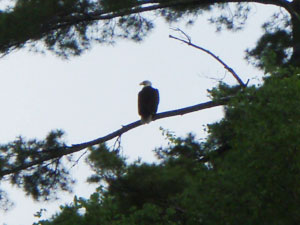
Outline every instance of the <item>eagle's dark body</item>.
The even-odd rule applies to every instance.
[[[141,117],[142,122],[144,123],[148,123],[152,121],[153,115],[154,117],[156,113],[158,108],[159,100],[159,94],[158,90],[150,86],[146,86],[139,92],[138,97],[138,112]]]

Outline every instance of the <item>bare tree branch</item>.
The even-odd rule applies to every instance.
[[[32,167],[40,164],[46,161],[55,159],[60,158],[63,156],[78,152],[86,148],[91,147],[95,145],[103,143],[116,137],[120,136],[124,133],[139,126],[143,125],[140,120],[139,120],[126,125],[119,129],[105,136],[86,142],[80,144],[76,144],[69,146],[62,147],[54,150],[52,149],[50,154],[46,154],[40,158],[31,162],[9,169],[4,169],[0,171],[0,180],[4,176],[18,172],[22,170],[25,170]],[[157,120],[169,117],[177,116],[186,114],[218,106],[224,105],[230,100],[230,96],[222,99],[218,101],[210,101],[191,106],[179,109],[158,113],[154,118],[154,120]],[[48,149],[43,149],[42,153],[49,151]],[[52,153],[55,152],[55,154]]]
[[[191,42],[191,38],[184,32],[180,29],[176,28],[172,30],[174,30],[179,32],[185,36],[186,40],[182,39],[183,38],[176,37],[172,35],[168,35],[170,36],[168,37],[182,42],[188,45],[198,49],[202,51],[203,51],[208,54],[214,58],[220,63],[224,66],[224,68],[230,72],[237,81],[242,87],[246,87],[249,81],[249,79],[246,84],[245,84],[234,70],[230,67],[222,60],[220,58],[210,51],[204,48],[194,44]]]

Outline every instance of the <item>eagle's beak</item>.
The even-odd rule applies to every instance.
[[[144,82],[142,82],[138,85],[144,85]]]

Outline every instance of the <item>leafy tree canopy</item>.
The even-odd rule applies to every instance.
[[[236,31],[242,29],[251,10],[251,3],[258,3],[282,7],[287,11],[279,10],[270,21],[265,24],[265,34],[261,39],[256,49],[249,51],[248,57],[254,57],[254,59],[261,59],[267,54],[271,54],[270,49],[274,50],[276,54],[280,52],[276,60],[284,64],[292,57],[294,65],[299,62],[300,22],[300,10],[299,1],[276,0],[265,0],[261,1],[245,0],[160,0],[75,0],[15,0],[13,5],[0,13],[0,52],[5,55],[15,49],[19,49],[29,45],[38,51],[49,50],[62,57],[67,57],[80,54],[91,47],[92,43],[113,43],[118,39],[123,38],[141,42],[155,26],[153,17],[163,17],[169,22],[181,21],[182,18],[189,18],[188,23],[192,24],[195,19],[204,12],[212,11],[214,9],[213,13],[220,12],[210,18],[210,22],[216,24],[218,30],[225,28]],[[228,15],[228,5],[231,1],[235,3],[236,9]],[[263,63],[259,62],[258,66],[263,68]]]
[[[43,220],[36,223],[40,225],[69,224],[173,224],[206,224],[210,225],[231,224],[298,224],[300,220],[299,214],[300,182],[299,178],[300,168],[300,122],[299,118],[300,80],[299,69],[291,71],[283,70],[276,72],[276,79],[272,76],[265,79],[265,84],[260,87],[248,87],[236,95],[225,108],[225,117],[220,121],[209,125],[209,137],[204,141],[199,141],[191,134],[184,138],[179,138],[166,131],[170,143],[169,147],[155,149],[159,163],[152,164],[137,162],[128,165],[118,152],[111,152],[103,145],[93,148],[89,157],[89,161],[95,173],[89,181],[101,184],[97,190],[89,199],[75,198],[73,204],[61,206],[61,211],[48,220]],[[219,94],[215,88],[213,95]],[[292,75],[286,78],[286,73]]]

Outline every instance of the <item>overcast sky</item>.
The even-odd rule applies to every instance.
[[[43,138],[51,129],[63,129],[66,133],[65,139],[69,145],[92,140],[105,135],[127,124],[139,119],[137,112],[137,94],[141,88],[138,84],[145,79],[152,81],[154,87],[159,88],[161,100],[158,111],[161,112],[188,106],[209,100],[206,90],[217,85],[218,79],[230,84],[237,83],[222,66],[207,54],[167,37],[170,34],[177,35],[170,26],[157,19],[157,27],[145,41],[139,44],[127,41],[120,41],[114,46],[104,46],[94,45],[91,51],[79,57],[68,60],[62,60],[48,53],[44,55],[36,54],[25,51],[18,51],[0,60],[0,97],[1,101],[0,134],[0,143],[5,143],[14,140],[16,136],[21,135],[27,138]],[[250,84],[258,83],[262,73],[254,69],[244,61],[244,50],[248,47],[253,47],[255,42],[262,32],[260,26],[275,8],[255,5],[252,17],[244,31],[236,33],[215,33],[215,27],[207,24],[206,20],[200,18],[194,26],[187,28],[182,25],[173,25],[182,29],[191,36],[193,42],[211,51],[217,55],[236,71],[244,81],[250,78]],[[123,154],[129,157],[131,161],[140,158],[144,161],[150,162],[154,160],[153,149],[167,144],[159,129],[161,127],[174,131],[178,137],[190,132],[196,133],[198,138],[204,138],[206,134],[203,129],[206,124],[219,120],[222,116],[222,108],[213,108],[181,116],[163,119],[137,128],[122,135]],[[60,204],[71,202],[75,194],[87,197],[94,191],[95,186],[86,184],[84,180],[88,177],[89,172],[82,159],[78,165],[70,169],[78,183],[74,187],[74,194],[60,193],[60,200],[48,203],[43,202],[35,203],[22,192],[2,182],[1,186],[8,192],[10,198],[15,204],[13,208],[7,212],[0,211],[0,225],[28,225],[38,220],[32,216],[41,208],[47,208],[44,219],[50,217],[58,208]],[[80,152],[75,158],[80,156]]]

